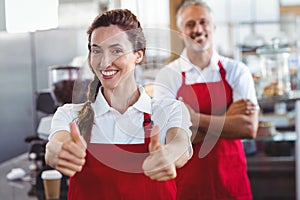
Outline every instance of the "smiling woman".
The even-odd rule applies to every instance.
[[[98,77],[103,86],[108,88],[112,91],[104,91],[112,94],[117,87],[122,87],[122,84],[131,82],[135,84],[134,74],[135,64],[140,63],[143,57],[143,50],[134,51],[132,45],[128,39],[128,34],[118,27],[113,25],[106,27],[99,27],[92,33],[91,38],[91,65],[94,72]],[[118,38],[113,37],[114,40],[110,39],[113,34]],[[138,30],[128,31],[131,32]]]
[[[48,165],[52,166],[66,175],[71,176],[68,199],[129,199],[133,200],[146,199],[176,199],[176,187],[174,179],[176,175],[176,168],[182,167],[192,155],[190,138],[191,134],[189,127],[191,123],[189,119],[188,111],[182,102],[166,99],[158,101],[149,97],[142,86],[138,86],[135,80],[134,69],[143,59],[146,47],[146,40],[141,26],[135,15],[126,9],[118,9],[105,12],[101,15],[97,16],[88,30],[88,45],[89,51],[88,60],[90,68],[94,74],[94,78],[90,84],[87,95],[88,99],[84,104],[67,104],[59,108],[53,118],[51,129],[51,135],[47,145],[45,158]]]

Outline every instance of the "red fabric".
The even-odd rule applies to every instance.
[[[232,140],[219,138],[212,150],[203,158],[199,158],[199,151],[203,143],[193,144],[194,153],[192,157],[186,165],[178,170],[178,175],[176,180],[177,186],[177,200],[195,200],[199,199],[204,200],[225,199],[223,200],[234,199],[247,200],[252,199],[251,190],[246,168],[246,160],[241,140]],[[177,94],[177,97],[182,97],[184,101],[190,105],[195,111],[206,114],[219,115],[224,114],[227,108],[232,102],[232,88],[225,79],[226,73],[220,61],[219,66],[221,78],[220,82],[200,83],[189,85],[185,85],[185,72],[182,73],[183,80],[182,85]]]
[[[141,167],[144,159],[148,156],[148,148],[151,124],[151,120],[150,115],[145,113],[144,116],[145,143],[141,144],[120,145],[104,144],[89,144],[87,152],[86,163],[81,172],[75,174],[70,180],[68,198],[70,200],[139,200],[143,199],[148,200],[159,199],[176,200],[176,187],[175,180],[165,181],[160,182],[152,180],[148,177],[144,175]]]

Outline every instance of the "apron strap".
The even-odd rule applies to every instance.
[[[151,119],[151,115],[147,113],[144,113],[144,119],[143,124],[145,136],[145,143],[149,143],[150,141],[150,137],[153,124],[153,121]]]
[[[220,71],[219,69],[221,76],[221,77],[223,81],[226,80],[226,72],[221,62],[220,61],[219,59],[218,64],[219,67]]]

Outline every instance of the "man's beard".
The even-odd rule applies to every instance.
[[[186,37],[184,41],[185,45],[193,50],[198,52],[205,51],[210,48],[211,45],[210,42],[207,42],[203,45],[198,43],[195,39],[197,37],[190,36],[192,37]]]

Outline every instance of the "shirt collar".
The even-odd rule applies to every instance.
[[[151,100],[150,96],[146,94],[145,89],[141,86],[138,87],[140,94],[140,96],[136,103],[132,106],[134,108],[142,112],[144,112],[150,114],[151,114]],[[95,113],[95,115],[102,115],[107,112],[111,109],[109,105],[103,95],[101,91],[102,89],[102,87],[100,87],[99,90],[96,100],[92,105]]]
[[[101,115],[109,111],[110,109],[110,107],[103,95],[102,92],[102,85],[99,89],[98,94],[94,103],[92,103],[92,106],[94,110],[96,116],[97,115]]]
[[[136,109],[142,112],[146,113],[151,114],[151,97],[146,93],[145,89],[141,86],[139,86],[139,89],[138,87],[140,94],[140,96],[138,100],[138,101],[132,106]]]
[[[198,71],[198,67],[190,62],[188,58],[186,48],[185,48],[180,56],[180,63],[182,70],[182,71],[186,72],[192,70],[196,68]],[[215,70],[219,70],[218,61],[219,63],[220,57],[216,50],[213,50],[213,52],[209,66],[208,65],[207,69]]]

